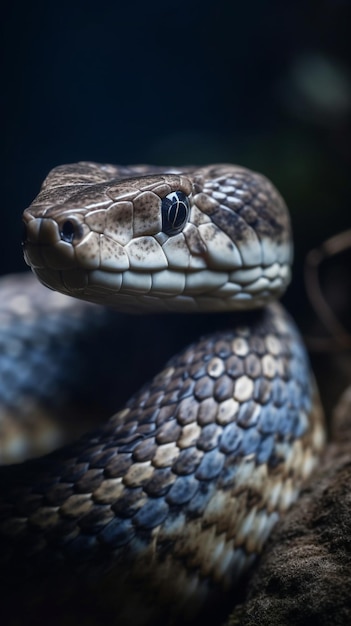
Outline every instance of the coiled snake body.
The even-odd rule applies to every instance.
[[[303,345],[291,320],[275,300],[289,283],[292,248],[289,218],[284,202],[267,179],[246,169],[229,165],[192,168],[123,167],[83,163],[58,167],[49,174],[38,197],[25,213],[24,257],[42,283],[55,290],[125,312],[214,312],[218,330],[198,339],[177,356],[101,428],[45,458],[1,470],[0,531],[1,582],[10,622],[22,602],[27,621],[37,619],[39,607],[53,604],[54,616],[73,594],[103,611],[112,608],[115,623],[154,623],[158,619],[191,618],[226,591],[232,596],[235,583],[254,561],[275,522],[297,496],[303,481],[312,471],[324,442],[322,413]],[[83,357],[70,376],[74,378],[80,369],[85,377],[82,394],[89,398],[92,387],[102,398],[108,377],[113,389],[119,387],[112,360],[125,362],[126,356],[115,344],[107,325],[115,315],[89,304],[68,299],[34,285],[30,277],[21,278],[19,297],[12,277],[1,284],[5,337],[12,336],[14,323],[32,354],[43,332],[56,347],[52,359],[66,369],[66,352],[78,351],[81,333],[100,332],[101,359],[113,353],[106,373],[98,361],[97,386]],[[53,394],[46,380],[55,377],[58,395],[66,393],[62,375],[45,364],[39,372],[43,406]],[[19,406],[26,395],[23,364],[14,395]],[[180,339],[192,317],[200,330],[205,315],[182,316]],[[137,338],[140,359],[146,364],[150,358]],[[38,357],[28,370],[40,370]],[[135,331],[123,333],[131,343]],[[84,349],[91,352],[90,338]],[[28,308],[27,292],[33,296]],[[133,317],[136,328],[141,318]]]

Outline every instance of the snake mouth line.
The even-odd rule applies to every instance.
[[[125,312],[134,312],[138,309],[145,311],[181,311],[183,307],[188,312],[198,312],[203,310],[226,311],[233,307],[233,299],[237,309],[254,308],[261,306],[270,299],[275,291],[279,293],[290,278],[290,268],[286,265],[275,264],[258,273],[250,269],[230,273],[194,272],[187,274],[170,270],[148,273],[130,271],[116,272],[99,270],[87,271],[78,268],[66,270],[48,270],[44,268],[33,269],[41,282],[68,295],[76,295],[83,299],[104,304]],[[238,277],[242,282],[238,283]]]

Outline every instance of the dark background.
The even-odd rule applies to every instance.
[[[80,160],[122,163],[151,162],[157,164],[180,164],[230,161],[260,170],[274,181],[286,199],[292,213],[296,246],[294,280],[286,301],[297,315],[306,308],[301,266],[307,250],[350,224],[351,154],[350,1],[321,0],[317,2],[247,1],[168,0],[145,2],[102,2],[62,0],[58,2],[14,3],[2,12],[2,133],[1,232],[0,261],[3,274],[24,269],[20,245],[20,223],[22,210],[31,202],[47,172],[55,165]]]

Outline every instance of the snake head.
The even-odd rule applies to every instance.
[[[144,166],[119,167],[89,163],[78,163],[55,168],[47,177],[38,196],[24,214],[25,234],[23,246],[25,259],[43,284],[53,289],[83,299],[108,305],[122,311],[223,311],[258,307],[282,293],[289,282],[292,253],[290,221],[286,207],[280,195],[266,178],[247,169],[231,165],[179,168],[164,168]]]

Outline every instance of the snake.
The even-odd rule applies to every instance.
[[[126,166],[82,162],[55,167],[46,178],[38,196],[24,213],[23,251],[32,273],[5,277],[0,284],[2,329],[0,365],[5,360],[8,374],[1,392],[7,413],[23,410],[35,394],[34,413],[54,406],[67,396],[74,399],[72,419],[80,397],[92,406],[111,399],[141,372],[145,383],[107,420],[75,441],[39,458],[0,468],[0,579],[9,624],[37,623],[41,609],[50,623],[61,623],[74,599],[114,624],[146,624],[190,622],[212,610],[217,617],[228,598],[233,603],[237,588],[260,554],[273,527],[298,496],[302,486],[318,463],[325,439],[322,407],[304,344],[294,322],[278,300],[290,282],[293,247],[290,217],[283,198],[267,178],[242,166],[223,164],[196,167]],[[168,337],[182,349],[157,372],[152,372],[152,354],[161,350]],[[138,366],[128,372],[130,351],[136,352]],[[157,333],[148,349],[144,343],[152,327]],[[190,325],[195,329],[194,339],[186,346]],[[117,345],[115,337],[117,319],[120,331]]]

